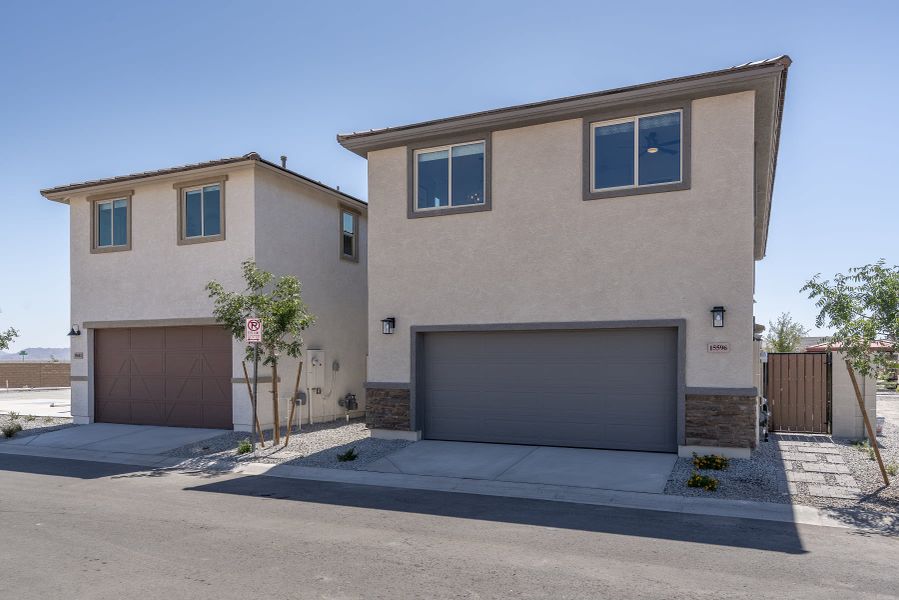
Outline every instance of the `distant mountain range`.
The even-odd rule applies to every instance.
[[[36,348],[27,348],[23,349],[28,353],[25,357],[25,362],[45,361],[57,360],[64,362],[70,361],[70,348],[46,348],[38,347]],[[21,361],[22,357],[16,352],[0,352],[0,362]]]

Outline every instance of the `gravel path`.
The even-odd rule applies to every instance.
[[[265,449],[259,448],[254,452],[238,455],[236,449],[241,440],[249,439],[248,432],[229,432],[217,437],[169,451],[166,455],[194,459],[204,459],[200,462],[229,462],[233,463],[252,462],[346,469],[359,469],[370,463],[406,446],[411,442],[400,440],[372,439],[362,419],[348,422],[338,421],[310,426],[304,425],[301,432],[293,432],[289,442],[285,447],[283,432],[281,445],[275,447],[267,440]],[[337,455],[345,452],[354,447],[358,455],[355,460],[343,462],[337,460]]]
[[[23,430],[13,437],[24,437],[61,429],[73,426],[71,418],[51,417],[37,417],[29,415],[19,415],[14,419],[8,414],[0,414],[0,429],[12,423],[17,422],[22,426]],[[0,443],[7,439],[0,432]]]
[[[862,504],[871,509],[899,512],[899,395],[878,395],[877,414],[885,418],[882,436],[878,437],[879,447],[885,466],[894,465],[897,470],[897,475],[890,475],[891,484],[885,488],[876,460],[870,458],[867,448],[860,448],[853,445],[851,440],[835,440],[847,465],[848,465],[862,492],[860,500]]]

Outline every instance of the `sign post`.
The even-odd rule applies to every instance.
[[[252,418],[251,427],[253,431],[253,438],[254,440],[253,449],[255,453],[258,441],[258,429],[256,425],[258,421],[257,406],[258,374],[259,350],[259,344],[262,340],[263,328],[261,319],[255,318],[247,318],[245,326],[245,338],[247,342],[253,344],[254,354],[252,405]]]

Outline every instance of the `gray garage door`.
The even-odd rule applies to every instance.
[[[417,389],[425,438],[432,439],[672,452],[676,451],[677,359],[676,328],[636,328],[595,330],[477,332],[444,332],[423,334]]]

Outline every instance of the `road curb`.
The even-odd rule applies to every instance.
[[[796,524],[867,530],[882,533],[899,534],[899,515],[854,509],[824,509],[808,506],[735,500],[690,497],[642,492],[632,492],[542,484],[387,473],[359,470],[320,468],[252,462],[240,463],[193,458],[185,459],[176,457],[13,445],[0,444],[0,455],[5,454],[141,466],[149,469],[194,472],[200,470],[249,476],[264,476],[298,480],[309,480],[337,483],[505,497],[687,514],[762,520]]]

